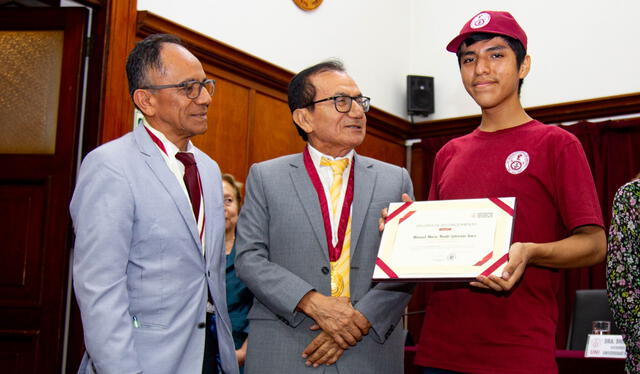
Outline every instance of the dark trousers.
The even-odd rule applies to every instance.
[[[218,344],[216,322],[216,314],[207,313],[206,319],[205,345],[202,374],[215,374],[224,373],[221,368]]]

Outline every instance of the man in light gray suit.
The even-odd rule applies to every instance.
[[[130,92],[136,106],[144,115],[144,122],[129,133],[92,151],[83,161],[70,207],[76,235],[73,270],[74,286],[83,321],[86,351],[79,373],[130,373],[238,373],[225,296],[225,279],[224,222],[220,172],[217,164],[190,143],[190,138],[207,131],[207,112],[216,83],[206,77],[201,64],[174,35],[151,35],[138,43],[127,59],[127,71]]]
[[[401,326],[397,328],[402,313],[410,298],[411,287],[404,284],[372,284],[372,277],[380,236],[378,225],[379,211],[392,201],[399,201],[403,194],[412,194],[412,184],[405,169],[356,154],[354,148],[364,141],[369,98],[364,96],[340,63],[330,61],[315,65],[296,75],[289,84],[289,104],[297,131],[309,143],[303,153],[286,156],[253,165],[247,178],[245,202],[238,222],[236,267],[240,277],[254,293],[256,299],[248,317],[250,321],[246,373],[296,373],[313,372],[338,373],[402,373],[404,336]]]

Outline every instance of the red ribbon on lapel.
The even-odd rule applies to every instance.
[[[354,156],[353,159],[349,175],[346,192],[341,212],[338,228],[338,240],[335,246],[332,245],[332,236],[331,223],[326,196],[319,176],[309,153],[308,148],[305,148],[303,155],[304,164],[318,197],[323,218],[328,250],[329,250],[329,258],[331,262],[337,261],[340,257],[350,213],[350,208],[353,200],[355,160]]]
[[[164,154],[168,156],[168,154],[161,140],[154,134],[145,126],[143,125],[144,128],[147,132],[151,138],[153,142],[157,145]]]
[[[149,135],[152,140],[160,149],[164,154],[168,156],[168,154],[164,145],[160,139],[147,128],[147,127],[143,125],[144,128]],[[196,168],[197,176],[198,188],[199,188],[202,201],[204,204],[203,190],[200,175]],[[202,242],[206,220],[206,216],[203,211],[203,216],[202,227],[199,231],[199,238],[201,242]],[[196,223],[197,225],[199,217],[195,217]],[[204,205],[203,203],[201,208],[204,209]],[[194,156],[195,158],[195,153]]]

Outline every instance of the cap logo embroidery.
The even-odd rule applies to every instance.
[[[509,155],[506,159],[505,164],[506,169],[510,174],[516,175],[521,173],[528,167],[530,158],[527,152],[523,151],[515,151]]]
[[[490,14],[486,13],[481,13],[477,15],[470,21],[469,25],[472,29],[476,29],[481,28],[485,26],[490,22],[491,18]]]

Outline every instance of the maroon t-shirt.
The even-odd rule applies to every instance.
[[[437,200],[516,196],[516,209],[513,242],[550,242],[565,238],[573,228],[584,225],[604,226],[592,176],[582,146],[573,135],[557,127],[545,125],[535,120],[516,127],[494,132],[484,132],[477,129],[470,134],[450,141],[436,155],[429,199]],[[556,294],[559,284],[559,273],[552,269],[529,266],[518,284],[510,293],[498,293],[474,288],[465,283],[435,284],[428,300],[426,314],[415,361],[418,365],[472,373],[556,373],[555,336],[558,312]]]

